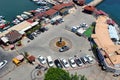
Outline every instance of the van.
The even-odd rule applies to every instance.
[[[48,64],[50,67],[54,66],[53,60],[52,60],[51,56],[47,56],[47,60]]]

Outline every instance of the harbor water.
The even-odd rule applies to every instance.
[[[11,21],[14,19],[15,19],[16,15],[18,15],[22,13],[23,11],[27,11],[35,9],[39,7],[39,6],[35,4],[35,3],[30,0],[18,0],[20,1],[16,0],[9,1],[5,0],[1,0],[0,3],[0,15],[5,16],[6,20]],[[116,23],[120,25],[120,14],[119,16],[120,8],[120,4],[119,6],[120,0],[104,0],[102,3],[97,6],[97,8],[102,10],[109,14],[109,15]],[[91,2],[93,0],[86,0],[87,3]]]
[[[23,11],[27,11],[35,9],[39,7],[39,6],[35,4],[35,3],[30,0],[9,0],[11,1],[7,0],[1,0],[0,3],[0,15],[4,16],[6,20],[11,21],[14,19],[15,19],[16,15],[20,15]]]
[[[102,10],[109,14],[109,15],[120,27],[120,12],[119,14],[120,10],[120,0],[104,0],[102,3],[97,6],[97,8]]]

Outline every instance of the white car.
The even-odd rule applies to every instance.
[[[42,56],[39,56],[38,59],[40,62],[40,63],[45,64],[46,63],[46,59]]]
[[[0,69],[4,67],[6,65],[8,61],[6,60],[2,60],[4,61],[0,62]]]
[[[89,63],[92,63],[93,61],[93,60],[92,56],[88,55],[84,56],[87,58]]]
[[[75,68],[77,66],[74,59],[71,57],[70,59],[69,57],[69,62],[71,66],[71,67]]]
[[[69,67],[69,63],[65,60],[67,59],[61,59],[61,63],[63,64],[65,68],[68,68]]]
[[[50,67],[54,66],[54,63],[51,57],[52,56],[47,56],[47,60],[48,64]]]

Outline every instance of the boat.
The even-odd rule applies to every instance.
[[[32,0],[35,2],[40,1],[38,0]]]
[[[4,17],[2,16],[0,16],[0,20],[4,19]]]
[[[24,19],[28,19],[29,18],[28,15],[24,14],[21,14],[21,17]]]
[[[3,16],[0,16],[0,29],[2,29],[6,27],[7,26],[9,26],[10,22],[6,21]]]
[[[23,13],[29,16],[29,17],[33,17],[34,16],[30,13],[25,11]]]
[[[17,19],[15,19],[15,21],[14,19],[12,23],[16,25],[17,24],[21,22]]]
[[[41,0],[36,2],[38,5],[46,5],[47,3],[47,2],[42,0],[41,2]]]
[[[44,9],[40,8],[38,8],[34,11],[39,12],[44,12]]]
[[[21,21],[25,20],[19,15],[17,15],[17,18]]]
[[[47,10],[51,8],[47,6],[43,6],[42,9]]]

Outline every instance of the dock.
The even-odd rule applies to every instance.
[[[89,5],[90,6],[94,6],[94,7],[101,3],[101,2],[105,0],[93,0],[93,1],[83,6],[82,8],[84,8],[84,7]]]
[[[96,6],[102,2],[104,0],[94,0],[88,4],[86,5]]]

